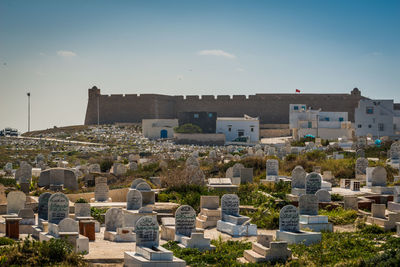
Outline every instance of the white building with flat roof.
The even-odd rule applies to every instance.
[[[243,117],[218,117],[216,124],[216,133],[221,133],[225,134],[226,142],[230,142],[235,140],[235,139],[243,137],[247,138],[248,142],[253,143],[259,143],[259,117],[255,118],[245,115]]]
[[[143,119],[142,122],[142,132],[145,137],[151,139],[156,139],[173,138],[174,134],[174,127],[178,127],[179,126],[178,121],[178,119]]]
[[[343,137],[351,138],[353,133],[352,123],[348,121],[348,112],[329,112],[318,110],[307,109],[306,104],[289,104],[289,125],[292,132],[293,138],[298,139],[307,135],[312,135],[319,138],[332,140]]]
[[[394,100],[381,100],[363,99],[359,101],[359,105],[355,110],[355,128],[356,136],[364,136],[371,135],[376,138],[384,136],[392,137],[395,136],[398,129],[395,129],[399,126],[400,120],[399,115],[400,115],[398,110],[394,110]]]

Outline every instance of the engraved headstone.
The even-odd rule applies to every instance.
[[[123,227],[124,218],[123,211],[119,208],[111,208],[106,212],[105,217],[105,225],[106,231],[117,231],[117,228],[119,228]]]
[[[127,194],[127,210],[139,210],[142,206],[142,196],[141,192],[135,189],[130,189]]]
[[[266,163],[266,168],[267,176],[278,176],[279,164],[278,160],[274,159],[268,159]]]
[[[302,166],[297,166],[293,169],[292,174],[291,188],[305,188],[306,173]]]
[[[109,189],[107,183],[107,178],[105,177],[96,177],[95,180],[95,193],[94,191],[95,197],[95,201],[104,202],[104,201],[108,201]]]
[[[142,191],[151,191],[151,187],[150,186],[147,182],[143,182],[143,183],[138,184],[136,187],[137,190]]]
[[[279,230],[282,231],[295,232],[299,232],[299,215],[298,211],[296,207],[292,205],[287,205],[282,208],[280,212],[279,223]]]
[[[89,171],[89,173],[100,173],[101,171],[100,165],[97,163],[89,165],[88,169]]]
[[[69,216],[69,200],[67,196],[64,194],[59,192],[54,194],[49,198],[48,203],[48,222],[58,224],[60,221]]]
[[[160,246],[159,245],[159,226],[157,221],[155,217],[153,216],[144,216],[140,218],[139,218],[135,225],[136,239],[136,247],[141,246],[151,248]]]
[[[179,207],[176,211],[175,216],[175,233],[181,235],[187,236],[190,237],[192,232],[194,232],[196,227],[196,213],[194,209],[190,206],[188,205],[184,205]]]
[[[38,204],[38,216],[39,218],[44,220],[48,220],[48,201],[52,194],[48,192],[44,192],[46,193],[42,193],[39,197]]]
[[[321,189],[322,178],[320,174],[318,173],[312,172],[306,176],[306,184],[305,186],[306,190],[306,194],[314,194],[320,189]]]
[[[329,191],[322,189],[321,189],[317,191],[316,194],[317,197],[319,202],[331,202],[331,193],[330,195]]]
[[[7,214],[18,214],[19,210],[24,208],[25,206],[26,200],[26,196],[23,192],[19,191],[12,191],[8,193],[7,198]]]
[[[16,170],[15,175],[15,179],[20,183],[29,183],[31,182],[32,174],[32,166],[27,163],[22,163],[24,164],[21,164],[20,168]]]
[[[226,194],[222,196],[221,201],[221,208],[222,214],[238,216],[239,214],[239,206],[240,202],[238,196],[234,194]]]
[[[318,215],[318,199],[316,195],[307,194],[305,195],[301,195],[299,198],[299,211],[300,215]]]
[[[355,166],[355,170],[356,178],[359,175],[366,175],[366,168],[368,167],[368,163],[369,164],[367,159],[363,157],[358,157],[360,158],[357,158]]]
[[[137,185],[144,182],[146,183],[146,180],[145,180],[141,178],[138,178],[134,180],[133,181],[130,188],[132,189],[136,189]]]
[[[371,180],[372,186],[381,186],[385,187],[387,182],[387,172],[385,168],[381,166],[376,166],[372,171],[372,175]]]

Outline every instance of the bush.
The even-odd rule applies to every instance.
[[[192,124],[188,123],[189,124],[180,125],[182,126],[176,127],[174,128],[174,132],[179,133],[202,133],[202,129],[197,125]]]
[[[91,217],[92,217],[96,220],[101,224],[105,223],[105,219],[104,214],[107,212],[108,208],[99,208],[91,207]]]
[[[331,201],[343,201],[344,199],[345,198],[341,195],[337,194],[331,194]]]
[[[113,161],[110,159],[105,159],[100,162],[100,168],[102,172],[106,172],[110,170],[113,164]]]
[[[381,234],[385,233],[384,229],[378,226],[379,225],[372,224],[374,225],[370,225],[364,224],[366,225],[361,225],[360,230],[361,233],[368,234]]]
[[[350,224],[354,223],[357,218],[357,211],[353,210],[346,210],[340,207],[338,207],[338,208],[330,210],[326,210],[322,209],[319,210],[319,214],[328,216],[328,220],[334,224],[335,225],[343,225]]]
[[[241,266],[237,261],[237,258],[243,257],[243,252],[247,249],[251,249],[251,242],[235,241],[229,241],[223,242],[221,238],[218,240],[212,240],[211,243],[216,246],[216,249],[212,251],[207,251],[201,252],[197,249],[184,248],[180,248],[177,244],[177,242],[170,241],[162,246],[169,250],[173,251],[174,255],[175,256],[184,260],[185,260],[187,265],[194,266]]]
[[[87,265],[82,256],[73,252],[73,247],[66,241],[62,239],[50,239],[52,240],[42,242],[26,238],[24,241],[14,243],[8,246],[0,247],[0,261],[2,266],[47,266],[51,265],[74,266],[85,266]]]
[[[11,186],[9,187],[14,186],[15,188],[16,184],[17,184],[15,179],[4,178],[0,178],[0,184],[3,184],[5,186]]]
[[[0,246],[9,245],[11,245],[15,243],[16,242],[12,239],[5,237],[0,237]]]
[[[75,203],[88,203],[86,199],[82,198],[80,198],[76,200]]]

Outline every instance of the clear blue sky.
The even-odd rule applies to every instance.
[[[348,93],[354,87],[359,87],[363,95],[372,98],[393,99],[400,103],[400,1],[338,0],[310,1],[306,0],[246,1],[72,1],[36,1],[0,0],[0,128],[8,126],[15,127],[23,132],[27,130],[27,91],[31,92],[32,116],[31,129],[39,129],[83,123],[87,104],[87,89],[96,84],[104,94],[135,93],[153,93],[177,95],[216,94],[293,93],[297,87],[305,93]]]

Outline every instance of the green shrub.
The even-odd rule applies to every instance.
[[[184,260],[185,260],[187,265],[194,266],[242,266],[237,262],[237,258],[243,257],[243,252],[247,249],[251,249],[251,242],[235,241],[227,241],[225,242],[220,239],[218,240],[212,240],[211,243],[217,247],[214,251],[207,251],[201,252],[196,249],[184,248],[180,248],[177,244],[177,242],[170,241],[162,246],[169,250],[173,251],[174,255],[175,256]]]
[[[100,162],[100,168],[102,172],[106,172],[110,170],[113,164],[113,161],[110,159],[105,159]]]
[[[374,224],[372,225],[371,225],[366,224],[361,226],[360,232],[366,234],[381,234],[385,233],[385,230],[379,226]]]
[[[331,201],[343,201],[344,199],[345,198],[341,195],[337,194],[331,194]]]
[[[0,246],[9,245],[11,245],[15,243],[16,242],[12,239],[5,237],[0,237]]]
[[[92,217],[96,220],[101,224],[105,223],[105,219],[104,214],[107,212],[108,208],[101,208],[91,207],[91,217]]]
[[[358,266],[361,260],[370,258],[377,254],[380,249],[377,245],[378,245],[383,236],[374,236],[363,234],[359,232],[328,233],[322,233],[322,242],[306,246],[302,244],[291,245],[289,246],[292,250],[293,254],[298,257],[298,260],[294,260],[292,266]]]
[[[174,132],[179,133],[202,133],[202,129],[197,125],[192,124],[188,123],[174,128]]]
[[[88,203],[86,199],[82,198],[78,198],[75,202],[76,203]]]
[[[74,266],[88,266],[81,255],[75,253],[72,246],[66,241],[62,239],[50,239],[52,240],[42,242],[26,238],[26,239],[20,242],[16,242],[8,246],[0,247],[0,262],[2,266],[47,266],[51,265]]]
[[[0,178],[0,184],[3,184],[5,186],[10,186],[8,187],[14,186],[15,188],[16,184],[17,184],[15,179],[4,178]]]
[[[343,225],[350,224],[354,223],[357,218],[357,211],[353,210],[346,210],[341,207],[338,207],[338,208],[330,210],[320,209],[319,212],[320,215],[324,215],[328,216],[328,220],[335,225]]]

